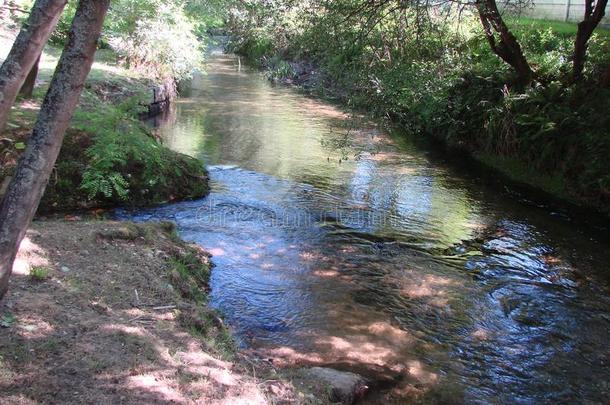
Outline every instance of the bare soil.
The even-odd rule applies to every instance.
[[[7,296],[0,304],[0,404],[60,403],[64,404],[89,403],[103,404],[140,403],[262,404],[267,403],[321,403],[313,395],[303,393],[265,361],[238,353],[221,319],[205,305],[205,283],[200,276],[210,269],[209,256],[199,248],[183,243],[176,238],[172,226],[166,223],[139,225],[107,221],[43,220],[35,222],[22,243]],[[197,282],[202,295],[192,295]]]

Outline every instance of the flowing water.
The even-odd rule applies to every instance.
[[[610,247],[607,230],[593,231],[551,211],[518,201],[506,191],[486,187],[477,175],[460,173],[428,154],[324,102],[308,98],[289,88],[273,86],[257,72],[243,68],[233,56],[217,54],[210,57],[207,75],[195,76],[189,91],[157,125],[165,144],[180,152],[201,158],[209,166],[212,194],[203,200],[178,203],[135,213],[120,212],[118,216],[137,220],[172,219],[185,239],[199,243],[213,254],[211,304],[223,313],[243,347],[255,349],[279,363],[339,365],[401,374],[404,392],[439,391],[441,395],[470,403],[507,403],[572,402],[607,403],[610,393],[609,348],[610,310]]]

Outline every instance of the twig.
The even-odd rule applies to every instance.
[[[22,13],[27,14],[31,11],[24,9],[22,9],[17,7],[7,6],[0,6],[0,9],[2,9],[14,12],[18,12]]]
[[[151,308],[154,310],[159,310],[174,309],[178,307],[175,305],[168,305],[166,306],[161,306]]]

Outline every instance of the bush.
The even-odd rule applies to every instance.
[[[201,67],[203,60],[203,37],[196,34],[203,30],[202,26],[187,15],[182,2],[166,2],[158,0],[149,1],[141,0],[118,0],[113,2],[106,18],[101,40],[101,47],[111,47],[130,68],[156,78],[174,78],[178,80],[189,77],[192,71]],[[53,45],[63,45],[67,39],[73,17],[76,10],[77,0],[70,0],[50,40]]]
[[[114,203],[128,203],[132,205],[149,205],[177,198],[199,197],[205,194],[207,186],[203,164],[197,160],[174,152],[160,145],[148,131],[145,125],[136,118],[140,109],[137,99],[132,99],[117,105],[104,104],[95,111],[80,111],[75,116],[74,127],[83,131],[92,128],[96,129],[92,144],[86,150],[87,166],[82,175],[81,189],[86,193],[89,200],[97,199]]]
[[[76,112],[71,126],[66,135],[54,173],[41,202],[40,212],[50,212],[58,210],[70,210],[94,207],[109,207],[118,205],[137,206],[147,206],[174,200],[203,197],[208,191],[207,174],[201,161],[172,151],[159,143],[137,116],[142,109],[136,96],[113,104],[101,100],[93,91],[85,90],[80,108]]]
[[[203,60],[203,51],[201,39],[195,35],[197,27],[186,15],[182,7],[172,3],[146,2],[142,3],[138,2],[144,10],[135,13],[124,0],[116,4],[113,8],[109,17],[108,40],[110,45],[125,61],[129,67],[155,77],[182,79],[188,78],[195,69],[201,68]]]

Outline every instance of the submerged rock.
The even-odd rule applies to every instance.
[[[367,382],[364,377],[354,373],[341,371],[329,368],[316,367],[308,369],[304,372],[308,377],[327,385],[329,389],[330,399],[333,402],[339,402],[343,404],[353,404],[356,400],[361,398],[369,389]]]

